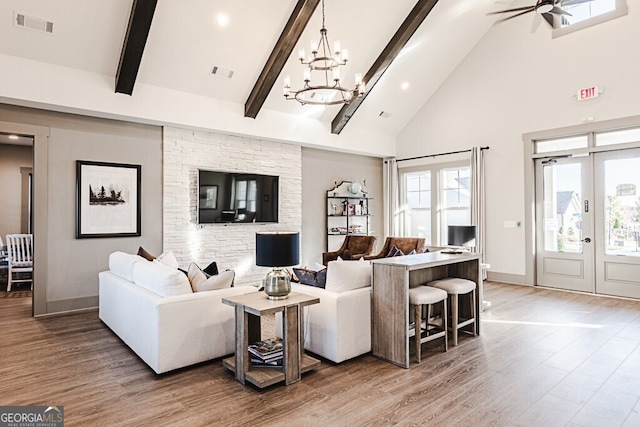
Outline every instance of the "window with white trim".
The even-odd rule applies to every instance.
[[[455,162],[457,163],[437,164],[420,167],[414,167],[401,170],[402,198],[402,207],[401,211],[404,236],[419,237],[424,238],[427,245],[446,246],[447,225],[470,225],[471,218],[470,211],[470,167],[468,162]]]
[[[589,1],[579,0],[565,0],[560,2],[560,7],[571,15],[558,15],[559,27],[553,30],[553,38],[576,31],[611,20],[626,15],[628,11],[626,0],[593,0]]]

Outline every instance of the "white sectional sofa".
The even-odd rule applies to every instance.
[[[305,307],[304,320],[304,349],[337,363],[344,361],[371,351],[371,273],[372,269],[369,261],[330,261],[327,267],[325,288],[321,288],[292,282],[292,291],[319,297],[320,303]],[[276,329],[281,331],[281,319],[276,317]]]
[[[109,271],[99,272],[99,318],[117,335],[146,363],[158,374],[234,353],[235,343],[234,309],[222,303],[221,298],[258,291],[255,287],[247,286],[232,287],[194,293],[185,274],[174,268],[148,261],[137,255],[115,252],[109,258]]]

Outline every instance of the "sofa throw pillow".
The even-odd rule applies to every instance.
[[[216,275],[219,274],[217,264],[214,260],[214,262],[210,263],[207,267],[203,269],[204,272],[210,276]]]
[[[389,251],[386,256],[387,257],[404,256],[405,254],[403,253],[401,249],[400,249],[395,245],[393,245],[391,249]]]
[[[209,277],[204,281],[195,286],[192,283],[192,288],[194,292],[199,292],[215,290],[229,288],[233,286],[235,276],[235,272],[232,270],[227,270],[215,275]]]
[[[155,259],[154,262],[159,262],[173,268],[179,268],[179,264],[177,260],[177,259],[172,251],[168,251],[170,252],[164,252]]]
[[[144,249],[144,248],[140,246],[138,250],[137,255],[149,261],[153,261],[156,257]]]
[[[187,277],[193,291],[198,288],[205,283],[209,276],[194,262],[191,262],[187,270]]]
[[[324,288],[326,281],[326,267],[319,271],[315,271],[310,269],[302,268],[293,268],[293,273],[297,276],[299,283],[310,286]]]
[[[335,292],[343,292],[369,286],[371,285],[371,265],[369,261],[361,260],[356,261],[329,262],[327,268],[325,289]]]
[[[390,249],[386,255],[386,257],[392,257],[397,256],[397,255],[400,250],[400,249],[397,248],[397,246],[393,245]]]
[[[324,288],[326,287],[327,268],[326,267],[322,269],[316,272],[316,281],[317,287]]]
[[[137,285],[163,297],[193,293],[187,277],[175,268],[170,267],[158,262],[149,262],[145,260],[141,260],[133,265],[133,280]]]

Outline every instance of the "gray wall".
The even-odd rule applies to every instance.
[[[157,127],[0,105],[0,131],[11,132],[12,123],[41,126],[49,128],[49,137],[35,142],[34,151],[36,160],[46,154],[44,166],[38,166],[37,160],[34,169],[36,184],[44,182],[46,191],[36,192],[34,206],[37,215],[43,216],[42,207],[46,209],[45,223],[37,221],[34,233],[36,252],[35,266],[36,282],[34,286],[35,314],[43,314],[97,306],[98,282],[97,273],[108,268],[108,254],[117,250],[136,252],[140,245],[152,252],[160,253],[162,249],[162,129]],[[142,237],[125,238],[75,239],[75,160],[89,160],[142,165]]]
[[[23,200],[22,189],[22,179],[21,168],[31,168],[33,164],[33,151],[31,146],[24,146],[0,144],[0,204],[2,207],[0,210],[0,235],[4,243],[6,234],[27,232],[23,224],[23,205],[28,204],[28,200]]]
[[[315,263],[322,263],[322,254],[326,249],[326,192],[334,187],[334,182],[340,182],[344,180],[355,180],[361,183],[366,179],[366,187],[372,199],[369,206],[372,216],[370,220],[370,228],[377,237],[377,244],[376,249],[381,248],[384,241],[383,230],[383,177],[382,159],[373,157],[341,153],[324,150],[308,148],[302,148],[302,253],[301,264],[313,267]]]

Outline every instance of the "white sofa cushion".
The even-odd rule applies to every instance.
[[[163,297],[177,295],[193,293],[186,275],[180,271],[176,269],[157,262],[156,263],[143,260],[134,264],[133,269],[133,282],[142,287]]]
[[[129,281],[133,281],[133,266],[137,263],[146,260],[140,256],[123,252],[117,251],[110,254],[109,259],[109,268],[111,272]]]
[[[338,261],[329,261],[327,268],[327,273],[325,289],[334,292],[343,292],[369,286],[371,285],[371,266],[370,261],[361,260],[355,261]]]
[[[192,288],[194,292],[198,292],[216,290],[232,287],[235,276],[235,272],[232,270],[228,270],[221,272],[217,275],[210,276],[206,281],[200,284],[196,287]]]

